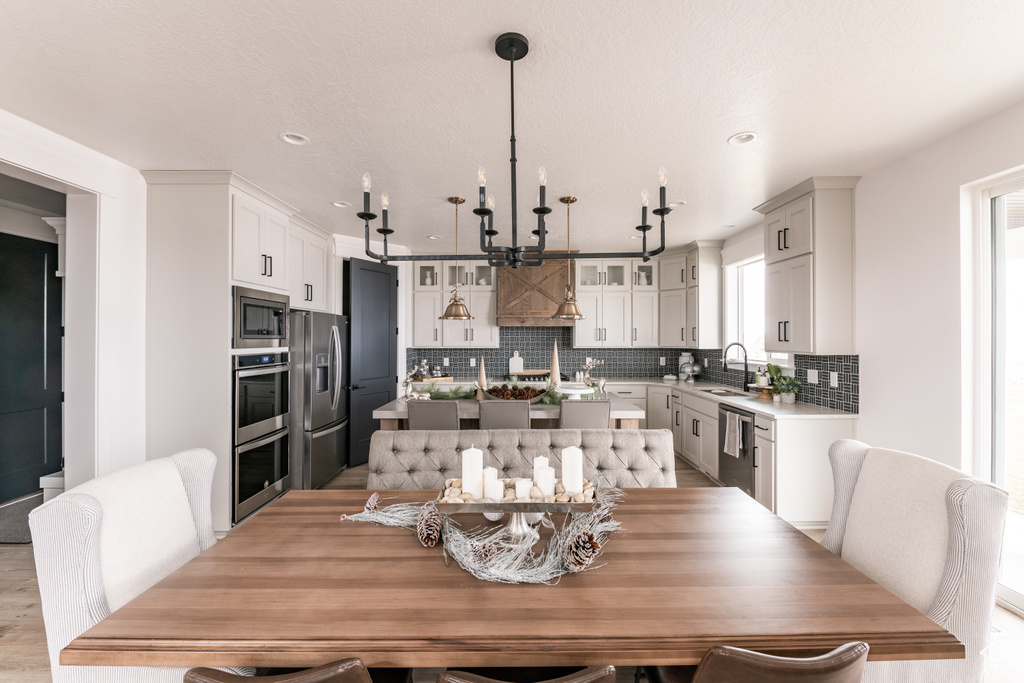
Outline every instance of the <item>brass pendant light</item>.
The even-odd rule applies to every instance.
[[[474,317],[469,313],[468,309],[460,295],[458,278],[456,278],[456,283],[452,290],[451,299],[443,315],[438,318],[441,320],[470,320]],[[458,256],[458,209],[459,205],[465,202],[464,198],[457,196],[448,197],[448,202],[454,204],[456,209],[455,232],[455,255]],[[458,273],[458,261],[455,261],[456,273]]]
[[[573,320],[580,320],[585,319],[577,304],[572,286],[572,279],[570,269],[571,257],[567,257],[566,261],[567,275],[567,281],[564,300],[559,306],[552,319]],[[573,196],[564,196],[558,200],[567,206],[567,253],[571,252],[570,208],[572,203],[576,202],[577,198]]]

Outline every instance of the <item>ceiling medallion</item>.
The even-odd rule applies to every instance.
[[[659,170],[660,204],[651,212],[660,218],[660,246],[649,251],[647,247],[647,233],[653,226],[647,224],[648,194],[645,189],[642,194],[642,223],[635,228],[642,236],[642,250],[635,252],[580,253],[570,254],[562,252],[545,253],[545,235],[544,218],[552,210],[545,205],[546,175],[544,167],[539,168],[539,189],[538,206],[532,210],[537,217],[536,244],[531,246],[519,245],[517,207],[514,63],[528,54],[529,42],[523,35],[516,33],[504,33],[496,39],[494,48],[497,55],[510,63],[511,177],[511,243],[506,246],[495,246],[492,241],[499,232],[493,228],[494,208],[494,195],[487,196],[485,170],[481,167],[478,172],[479,186],[479,204],[472,212],[480,218],[480,253],[459,255],[433,254],[388,255],[388,236],[395,231],[388,228],[388,215],[386,195],[382,196],[382,224],[376,231],[382,237],[383,249],[379,255],[370,249],[370,221],[378,217],[369,210],[371,179],[368,173],[363,176],[363,210],[356,215],[364,221],[365,254],[385,264],[394,261],[415,261],[484,260],[491,266],[537,266],[547,260],[637,258],[646,261],[665,250],[665,217],[673,208],[666,204],[666,189],[667,175],[664,168]]]

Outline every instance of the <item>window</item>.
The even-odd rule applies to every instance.
[[[765,331],[765,267],[763,255],[724,267],[725,291],[725,344],[738,341],[746,348],[749,362],[753,364],[766,364],[770,362],[782,365],[788,364],[788,354],[775,354],[766,352],[764,335]],[[729,360],[742,361],[742,354],[736,346],[729,350]]]

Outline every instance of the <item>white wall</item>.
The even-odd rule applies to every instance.
[[[964,258],[962,229],[970,229],[971,211],[961,212],[962,187],[1024,164],[1024,102],[864,175],[856,190],[856,347],[860,357],[860,414],[858,438],[870,444],[914,452],[971,472],[973,465],[969,422],[963,421],[971,398],[970,374],[961,378],[961,368],[971,363],[970,328],[962,331],[961,320],[966,311],[961,302],[961,276],[969,277],[970,258]]]
[[[139,171],[0,109],[0,168],[4,173],[68,194],[65,344],[65,436],[66,484],[69,488],[98,475],[145,460],[145,326],[145,186]]]

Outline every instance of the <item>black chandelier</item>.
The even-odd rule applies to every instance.
[[[388,236],[395,232],[388,228],[388,200],[386,192],[381,196],[382,222],[376,232],[382,236],[383,248],[379,255],[370,249],[370,221],[378,217],[370,211],[370,197],[371,179],[369,173],[363,176],[363,210],[356,215],[365,223],[365,254],[382,263],[405,261],[457,261],[486,260],[490,266],[537,266],[547,260],[568,259],[600,259],[623,258],[647,260],[665,250],[665,216],[673,210],[666,203],[666,187],[667,175],[664,168],[659,170],[660,204],[651,212],[660,218],[660,246],[652,250],[647,249],[647,233],[654,227],[647,224],[648,194],[645,189],[642,194],[642,221],[635,229],[641,233],[642,249],[637,252],[573,253],[562,252],[545,253],[545,218],[552,210],[545,205],[546,193],[546,172],[542,166],[539,171],[539,191],[538,206],[532,210],[537,217],[537,229],[531,232],[537,236],[537,244],[531,247],[518,244],[517,208],[514,63],[528,54],[529,43],[523,35],[516,33],[504,33],[495,40],[495,54],[510,62],[511,120],[511,244],[507,246],[494,246],[493,239],[499,232],[493,228],[494,206],[493,195],[486,197],[486,176],[483,168],[479,168],[479,206],[472,211],[480,218],[480,254],[388,254]]]

